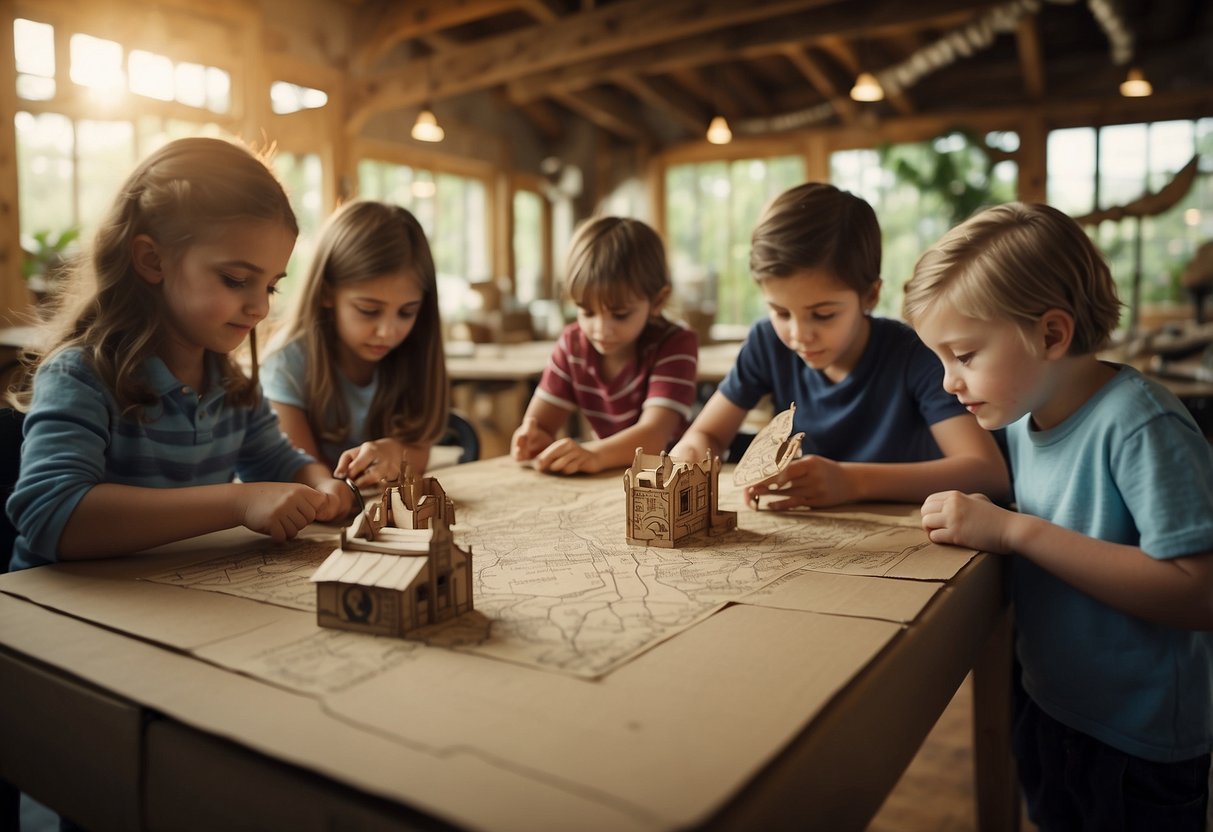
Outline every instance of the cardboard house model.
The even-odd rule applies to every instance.
[[[637,448],[632,465],[623,475],[627,516],[627,540],[629,544],[672,548],[681,545],[691,536],[704,531],[716,536],[737,527],[737,513],[718,511],[718,481],[721,464],[719,458],[708,453],[700,463],[674,462],[666,454],[650,455]]]
[[[402,636],[415,629],[448,620],[473,609],[471,552],[455,545],[450,528],[455,521],[453,503],[434,477],[415,478],[406,464],[398,481],[386,484],[382,496],[367,506],[341,534],[340,545],[320,566],[311,579],[316,585],[318,625],[379,635]]]

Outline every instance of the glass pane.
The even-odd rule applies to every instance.
[[[1047,141],[1047,170],[1046,193],[1048,203],[1073,216],[1077,216],[1091,212],[1095,207],[1095,130],[1086,127],[1051,131]]]
[[[87,235],[95,228],[110,205],[116,192],[134,165],[134,128],[130,121],[103,121],[81,120],[76,125],[77,145],[77,181],[80,223]]]
[[[82,34],[72,34],[70,41],[70,78],[74,83],[84,86],[105,97],[118,96],[126,89],[126,79],[122,67],[123,49],[119,43]]]
[[[305,154],[277,153],[273,161],[274,167],[288,194],[300,228],[300,232],[288,266],[289,279],[282,281],[279,285],[280,292],[272,305],[272,314],[279,314],[288,306],[288,300],[305,276],[305,270],[314,252],[317,235],[323,221],[323,165],[318,154]]]
[[[55,66],[54,28],[49,24],[18,18],[14,22],[14,40],[16,69],[18,73],[40,76],[44,78],[55,78]]]
[[[75,225],[75,211],[72,198],[74,173],[73,152],[75,140],[70,119],[60,114],[43,113],[36,116],[26,112],[17,112],[14,121],[16,135],[20,223],[23,245],[28,247],[33,234],[45,231],[60,233]]]
[[[1143,195],[1147,186],[1148,142],[1147,126],[1143,124],[1129,124],[1102,128],[1100,132],[1099,157],[1099,209],[1123,205]]]
[[[133,93],[160,100],[171,101],[174,97],[174,69],[171,60],[165,56],[141,50],[131,50],[128,59],[128,67],[130,78],[130,88]]]
[[[287,114],[306,109],[323,107],[327,102],[327,94],[322,91],[282,81],[276,81],[271,84],[270,92],[272,109],[275,114]]]
[[[543,274],[543,197],[533,191],[519,190],[514,192],[513,207],[514,224],[513,247],[515,274],[515,294],[519,302],[524,304],[541,297]]]
[[[207,89],[206,68],[196,63],[183,62],[177,64],[174,68],[174,97],[178,102],[195,107],[205,107],[207,103]]]
[[[49,100],[54,97],[56,90],[56,81],[52,78],[48,78],[32,75],[18,75],[16,82],[16,92],[19,97],[28,100]]]
[[[231,108],[231,82],[229,73],[215,67],[206,67],[206,92],[207,109],[217,113],[228,113]]]

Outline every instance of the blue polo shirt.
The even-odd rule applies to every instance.
[[[10,569],[15,570],[56,561],[61,530],[85,493],[100,482],[155,488],[170,488],[231,482],[236,474],[243,481],[292,481],[300,468],[314,460],[293,447],[279,429],[277,418],[264,398],[254,407],[232,407],[225,402],[218,363],[208,362],[208,390],[202,397],[174,377],[160,358],[150,358],[142,365],[147,378],[161,400],[148,411],[148,421],[121,415],[120,408],[78,348],[65,349],[39,367],[34,380],[32,405],[25,419],[21,474],[5,509],[18,531]]]
[[[835,384],[822,372],[812,368],[780,341],[769,318],[753,325],[734,365],[718,389],[733,404],[748,411],[769,393],[776,413],[787,409],[792,402],[797,404],[793,432],[804,431],[803,454],[817,454],[838,461],[897,463],[936,459],[943,456],[929,429],[932,424],[967,412],[955,397],[943,390],[943,365],[906,324],[890,319],[872,317],[868,343],[849,376]]]

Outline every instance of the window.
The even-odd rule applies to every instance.
[[[804,180],[804,163],[799,156],[780,157],[670,166],[666,172],[666,220],[667,244],[677,306],[714,315],[718,324],[747,325],[765,312],[761,296],[749,273],[749,245],[752,229],[766,203],[777,194]]]
[[[881,315],[899,317],[902,290],[920,254],[952,227],[981,206],[1015,199],[1018,169],[1012,161],[993,162],[964,135],[953,133],[925,142],[905,144],[879,150],[852,150],[833,153],[830,160],[831,183],[864,199],[872,206],[880,223],[882,240],[882,289],[876,312]],[[994,148],[1009,151],[1019,146],[1015,134],[989,134],[983,141]]]
[[[515,278],[515,297],[521,304],[527,304],[533,300],[545,297],[548,289],[545,283],[543,247],[546,239],[546,223],[545,200],[540,194],[532,191],[519,189],[515,191],[513,199],[514,232],[513,239]]]
[[[19,18],[14,20],[14,38],[17,79],[17,96],[31,100],[47,100],[54,97],[56,91],[54,29],[48,24]]]
[[[1130,322],[1135,284],[1139,285],[1140,303],[1184,301],[1178,278],[1200,243],[1213,236],[1213,133],[1213,118],[1189,120],[1058,130],[1049,133],[1047,191],[1049,203],[1074,216],[1125,206],[1146,194],[1161,191],[1197,152],[1203,160],[1190,189],[1172,206],[1153,216],[1110,219],[1086,228],[1107,259],[1126,311],[1122,314],[1122,326]]]
[[[471,304],[467,283],[490,280],[487,186],[481,179],[374,160],[363,159],[358,168],[360,197],[402,205],[414,214],[424,230],[431,247],[438,277],[438,292],[442,315],[447,322],[462,320]]]
[[[289,114],[303,110],[321,108],[327,104],[327,94],[320,90],[302,86],[283,81],[276,81],[271,84],[270,92],[272,109],[275,114]]]
[[[289,307],[288,299],[303,281],[315,249],[316,240],[325,218],[323,199],[323,167],[319,154],[298,154],[279,151],[273,158],[273,166],[288,194],[300,229],[298,238],[288,266],[288,278],[280,283],[281,295],[276,297],[271,309],[272,314],[280,315]]]
[[[679,515],[687,514],[690,510],[690,488],[682,489],[679,494]]]
[[[169,56],[138,49],[126,50],[120,42],[73,32],[68,39],[68,79],[56,78],[55,28],[49,23],[18,18],[13,21],[18,97],[32,103],[15,114],[21,234],[25,242],[41,231],[56,235],[76,226],[88,240],[117,189],[137,160],[171,139],[189,135],[217,135],[223,131],[209,116],[231,110],[230,75],[218,67],[174,61]],[[197,122],[168,116],[168,112],[181,112],[181,104],[199,109]],[[135,95],[118,108],[111,106],[129,93]],[[75,116],[55,112],[60,106]]]

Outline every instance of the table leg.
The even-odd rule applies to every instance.
[[[983,832],[1017,832],[1020,826],[1020,800],[1019,787],[1011,747],[1011,731],[1013,715],[1012,688],[1012,649],[1013,629],[1011,612],[1008,606],[978,656],[973,669],[973,709],[974,759],[977,805],[977,828]]]

